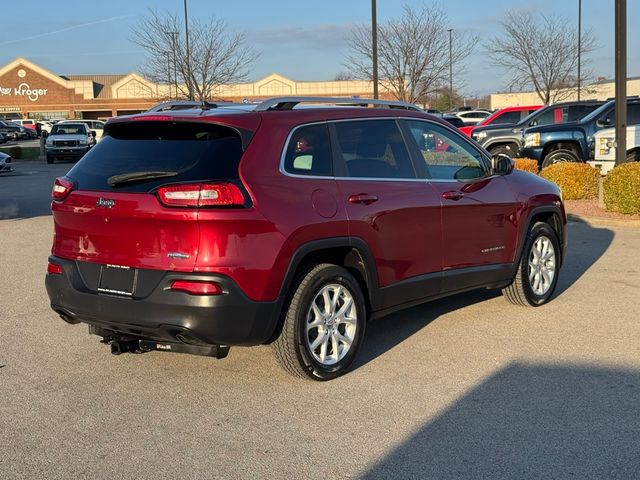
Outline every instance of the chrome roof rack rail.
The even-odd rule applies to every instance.
[[[390,108],[410,110],[423,111],[418,107],[411,103],[396,101],[348,97],[316,97],[294,96],[287,96],[283,97],[276,97],[265,100],[257,105],[254,111],[285,110],[290,110],[301,103],[314,103],[327,105],[363,107],[372,106],[382,108]]]

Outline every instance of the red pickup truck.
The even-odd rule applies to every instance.
[[[503,108],[495,112],[484,120],[475,125],[467,126],[459,128],[461,132],[470,137],[473,130],[479,126],[505,124],[515,124],[533,112],[542,107],[542,105],[538,105],[536,106],[520,106]]]

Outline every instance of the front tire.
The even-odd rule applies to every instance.
[[[286,371],[295,376],[320,381],[330,380],[344,374],[353,362],[363,339],[366,321],[366,310],[363,293],[356,279],[343,267],[326,263],[307,266],[297,278],[296,285],[290,296],[281,333],[271,346],[279,363]]]
[[[548,302],[556,288],[560,264],[560,250],[558,238],[554,230],[547,223],[539,222],[531,227],[528,233],[519,263],[518,269],[512,283],[502,290],[504,297],[513,304],[525,306],[532,306],[536,307]]]
[[[557,163],[570,162],[580,162],[580,160],[576,154],[573,150],[565,149],[558,149],[549,153],[544,159],[542,163],[542,168],[545,168],[549,166]]]
[[[493,156],[497,155],[502,154],[506,155],[513,159],[516,155],[516,152],[508,145],[500,145],[496,147],[495,147],[490,150],[490,152]]]

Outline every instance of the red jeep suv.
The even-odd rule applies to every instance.
[[[278,362],[293,375],[325,381],[345,373],[362,345],[367,320],[440,297],[479,288],[501,288],[506,298],[515,304],[538,306],[548,301],[554,291],[567,243],[566,218],[559,188],[532,174],[513,170],[513,162],[506,156],[489,157],[486,151],[442,121],[402,103],[355,99],[314,99],[289,97],[268,100],[258,105],[223,107],[203,103],[204,108],[115,118],[107,122],[101,142],[52,187],[55,234],[45,282],[53,310],[69,323],[83,323],[116,353],[160,350],[224,357],[232,345],[271,344]],[[310,101],[348,105],[299,106]]]

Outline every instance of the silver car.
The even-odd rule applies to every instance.
[[[11,156],[8,155],[4,153],[0,152],[0,173],[12,171]]]

